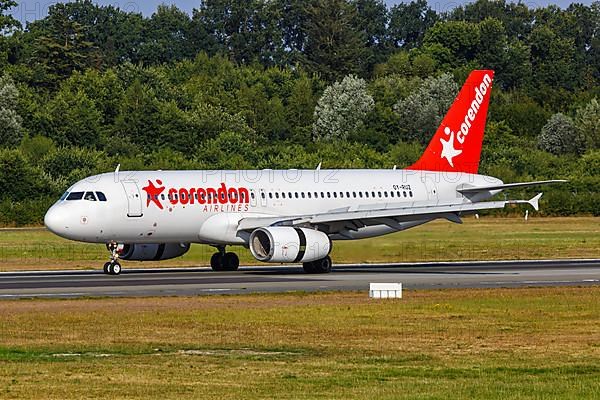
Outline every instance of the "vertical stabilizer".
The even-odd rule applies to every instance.
[[[421,157],[416,163],[407,168],[411,170],[421,170],[477,173],[479,164],[482,144],[486,122],[490,95],[491,94],[494,71],[490,70],[473,70],[469,76],[438,128],[434,136]]]

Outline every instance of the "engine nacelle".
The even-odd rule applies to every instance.
[[[309,262],[324,258],[330,253],[332,246],[330,239],[325,233],[316,230],[305,228],[281,227],[266,227],[254,230],[250,236],[249,247],[253,256],[258,260],[264,262],[282,263],[293,262]]]
[[[117,250],[121,259],[138,261],[165,260],[181,256],[187,252],[190,247],[189,243],[165,243],[161,244],[119,244]]]

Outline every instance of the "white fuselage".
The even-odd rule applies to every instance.
[[[247,245],[248,237],[237,230],[239,220],[254,217],[279,217],[320,214],[340,210],[353,210],[390,204],[408,207],[414,204],[462,203],[471,201],[456,191],[457,186],[464,184],[477,186],[499,183],[498,179],[486,176],[462,173],[395,170],[240,170],[232,171],[124,171],[93,176],[77,182],[67,192],[73,200],[64,197],[52,206],[45,218],[46,226],[55,233],[66,238],[87,242],[107,243],[112,241],[123,243],[172,243],[179,242],[194,243]],[[396,230],[383,224],[364,227],[346,236],[331,235],[331,239],[349,239],[379,236]],[[107,201],[100,201],[98,192],[102,193]],[[88,199],[77,199],[81,191]],[[427,222],[421,218],[411,226]]]

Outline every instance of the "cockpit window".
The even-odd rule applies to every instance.
[[[84,200],[92,201],[96,201],[96,198],[93,192],[85,192],[84,196]]]
[[[83,198],[84,192],[72,192],[67,195],[66,200],[80,200]]]
[[[103,192],[96,192],[97,197],[99,201],[107,201],[106,197]]]
[[[60,198],[60,201],[65,200],[69,194],[69,192],[65,192]]]

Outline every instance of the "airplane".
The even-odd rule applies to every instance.
[[[498,209],[513,204],[529,204],[537,211],[542,192],[528,200],[488,200],[503,190],[566,181],[553,180],[504,184],[499,178],[477,174],[494,74],[493,70],[473,70],[468,77],[420,159],[406,169],[340,169],[288,170],[253,170],[119,171],[92,176],[73,184],[47,212],[44,219],[46,227],[55,234],[71,240],[106,244],[111,259],[103,265],[105,274],[118,275],[122,269],[119,260],[166,260],[184,255],[193,243],[209,244],[217,249],[209,261],[214,271],[233,271],[239,268],[239,258],[235,253],[226,251],[226,246],[239,245],[247,247],[257,260],[268,263],[302,263],[305,273],[329,273],[332,267],[331,253],[333,241],[368,238],[405,230],[438,219],[461,223],[461,217],[483,210]]]

